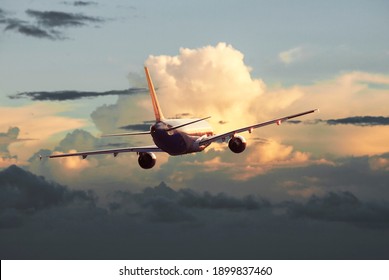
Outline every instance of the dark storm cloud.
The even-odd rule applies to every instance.
[[[167,186],[165,183],[161,183],[158,187],[147,188],[141,193],[131,194],[133,193],[120,191],[114,194],[116,200],[110,204],[111,209],[115,210],[122,209],[126,209],[135,205],[144,209],[143,213],[147,219],[156,222],[165,222],[169,223],[176,222],[194,222],[198,220],[192,211],[193,209],[208,210],[258,210],[265,207],[270,207],[270,203],[266,200],[262,199],[258,199],[252,196],[247,196],[241,199],[232,197],[222,193],[214,195],[207,192],[199,194],[194,191],[187,189],[176,191]]]
[[[124,204],[130,201],[134,201],[142,205],[148,205],[152,204],[159,199],[163,199],[165,201],[169,201],[183,209],[211,209],[218,210],[216,209],[233,210],[257,210],[271,206],[270,202],[265,199],[256,197],[249,195],[242,198],[236,198],[223,193],[213,194],[206,192],[200,194],[193,190],[187,189],[176,191],[169,187],[163,182],[159,185],[152,188],[151,187],[147,188],[141,193],[135,194],[120,192],[116,196],[122,198],[119,203]]]
[[[186,207],[190,208],[213,209],[219,209],[242,210],[257,210],[262,208],[271,206],[270,202],[264,199],[258,199],[251,195],[245,196],[244,198],[240,199],[221,193],[215,195],[205,192],[203,194],[199,194],[191,190],[181,190],[180,195],[179,204]]]
[[[82,14],[69,13],[57,11],[46,11],[26,10],[26,14],[36,19],[39,25],[52,28],[57,27],[74,27],[83,26],[89,23],[101,23],[105,21],[101,18],[88,16]]]
[[[0,228],[12,226],[20,225],[22,217],[47,208],[64,205],[68,204],[77,200],[84,201],[93,202],[93,197],[89,194],[83,191],[70,191],[65,187],[55,183],[51,183],[47,181],[42,177],[37,176],[14,165],[0,172]],[[15,218],[15,222],[12,222],[11,216]]]
[[[83,98],[91,98],[104,96],[117,95],[128,95],[142,93],[147,92],[147,90],[143,88],[131,88],[123,90],[113,90],[101,92],[89,91],[77,91],[73,90],[53,91],[49,92],[45,91],[27,92],[22,92],[14,95],[10,95],[9,98],[13,99],[28,98],[34,101],[58,101],[75,100]]]
[[[365,203],[359,200],[355,195],[350,192],[340,192],[338,193],[330,192],[323,197],[313,196],[305,203],[290,203],[287,207],[290,214],[295,217],[334,222],[343,222],[353,224],[357,226],[375,229],[385,228],[389,228],[389,204],[380,203]]]
[[[288,123],[293,124],[301,124],[301,123],[305,124],[312,125],[320,123],[324,123],[328,125],[344,125],[367,126],[378,126],[389,125],[389,117],[379,116],[353,116],[355,117],[351,117],[336,119],[327,119],[329,120],[318,119],[305,121],[295,120],[291,120],[287,121]]]
[[[110,202],[106,209],[93,203],[76,203],[74,196],[81,197],[80,201],[91,200],[91,196],[84,192],[78,193],[52,183],[14,166],[0,173],[1,190],[7,190],[0,197],[12,198],[2,209],[1,220],[9,229],[1,229],[0,254],[1,259],[206,259],[386,259],[389,255],[387,236],[388,232],[387,227],[377,227],[373,230],[366,227],[354,227],[358,215],[364,214],[361,220],[383,221],[382,207],[377,210],[371,205],[361,201],[351,193],[333,193],[320,198],[313,197],[304,204],[291,201],[273,205],[266,200],[251,196],[240,198],[221,193],[217,194],[201,193],[191,190],[174,190],[162,182],[159,186],[147,188],[138,193],[123,191],[111,193],[108,197]],[[273,214],[276,209],[287,209],[286,214]],[[24,212],[32,208],[40,208],[28,215]],[[316,213],[311,216],[309,209]],[[24,222],[18,224],[18,219]],[[345,212],[340,214],[336,210]]]

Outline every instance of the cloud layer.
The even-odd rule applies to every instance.
[[[3,259],[206,259],[384,259],[388,257],[387,237],[389,225],[389,203],[365,202],[349,192],[331,192],[322,196],[313,196],[305,203],[290,200],[274,203],[255,195],[236,197],[222,193],[214,194],[186,189],[176,191],[163,183],[139,192],[122,191],[109,191],[100,205],[95,203],[103,198],[87,192],[70,190],[65,187],[45,180],[14,166],[0,172],[0,189],[2,201],[0,209],[0,255]]]
[[[80,191],[70,191],[65,187],[58,184],[47,182],[43,177],[39,177],[16,166],[17,165],[13,165],[8,168],[0,172],[0,229],[11,228],[21,226],[23,219],[28,217],[38,211],[42,211],[51,207],[67,205],[76,201],[93,202],[93,197],[88,193]]]

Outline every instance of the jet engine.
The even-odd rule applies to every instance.
[[[154,153],[148,152],[141,152],[140,154],[139,152],[138,162],[141,168],[142,167],[144,169],[150,169],[155,165],[156,161],[156,156]]]
[[[230,150],[235,153],[240,153],[244,151],[246,147],[247,144],[245,138],[239,135],[235,135],[237,136],[232,137],[229,141],[228,145]]]

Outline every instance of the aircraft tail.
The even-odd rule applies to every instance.
[[[154,111],[155,115],[156,121],[159,122],[165,119],[164,117],[158,101],[156,94],[151,78],[147,67],[144,67],[148,84],[150,94],[152,101]]]

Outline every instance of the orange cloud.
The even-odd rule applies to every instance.
[[[69,106],[47,103],[34,103],[20,107],[0,107],[0,115],[3,116],[0,120],[0,130],[5,130],[12,126],[20,128],[19,138],[24,138],[35,139],[35,140],[12,143],[9,147],[10,153],[18,156],[18,163],[25,163],[32,154],[42,148],[47,147],[49,144],[48,139],[58,133],[85,126],[87,122],[85,120],[60,116],[58,114],[69,110]]]

